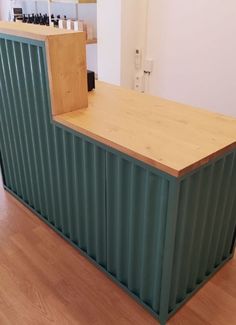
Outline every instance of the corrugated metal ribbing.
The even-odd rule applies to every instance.
[[[232,153],[217,161],[201,169],[197,172],[181,181],[180,186],[180,194],[176,235],[174,260],[170,299],[169,311],[173,310],[177,304],[184,300],[187,294],[192,292],[220,263],[230,255],[230,242],[232,245],[233,232],[236,222],[236,207],[235,203],[236,173],[232,171],[236,169],[236,153]]]
[[[164,323],[170,312],[175,310],[178,305],[232,253],[236,224],[236,202],[235,198],[236,178],[236,153],[230,153],[193,173],[179,179],[172,178],[134,160],[97,143],[79,134],[75,134],[51,122],[51,113],[44,43],[4,35],[0,35],[0,162],[3,166],[5,186],[25,202],[65,236],[95,260],[158,315]]]
[[[111,153],[107,153],[107,236],[107,270],[112,274],[133,293],[158,313],[160,305],[160,293],[164,238],[165,234],[166,220],[169,186],[169,181],[136,164]]]
[[[50,107],[47,76],[44,57],[44,46],[42,42],[18,41],[3,36],[0,41],[1,108],[1,152],[3,159],[3,165],[5,173],[5,185],[48,221],[101,265],[106,265],[106,232],[105,209],[105,151],[94,144],[82,138],[78,135],[74,135],[52,124],[50,118]]]

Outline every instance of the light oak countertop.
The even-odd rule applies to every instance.
[[[51,36],[55,36],[72,34],[77,33],[71,30],[70,30],[54,28],[46,26],[31,24],[16,22],[8,22],[0,21],[0,31],[9,35],[19,36],[36,40],[42,40],[43,42],[47,38]]]
[[[101,82],[97,82],[95,91],[89,94],[89,106],[69,113],[53,116],[54,121],[90,137],[106,145],[122,152],[173,176],[179,177],[205,164],[220,155],[236,147],[236,119],[183,105],[156,97],[143,94]]]
[[[0,21],[0,32],[15,36],[23,37],[35,40],[46,41],[48,38],[57,36],[66,35],[70,34],[83,33],[83,32],[74,31],[74,30],[61,29],[42,25],[29,24],[25,23],[17,22],[10,22]],[[94,39],[88,40],[85,42],[88,44],[96,44],[97,42],[97,38],[92,38]]]

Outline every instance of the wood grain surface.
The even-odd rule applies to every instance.
[[[3,190],[0,178],[0,325],[7,325],[93,325],[153,325],[159,323],[149,313],[77,251],[15,199]],[[236,324],[236,259],[234,258],[209,281],[178,313],[171,318],[168,324],[173,325],[231,325]]]
[[[46,40],[48,36],[54,36],[71,34],[78,33],[77,31],[56,28],[47,26],[30,24],[17,22],[10,22],[0,21],[0,29],[1,33],[23,37],[28,38],[35,40],[39,40],[44,41]],[[96,44],[97,42],[97,38],[93,38],[95,39],[87,40],[86,43],[89,44]],[[79,33],[81,33],[86,34],[83,32],[79,32]]]
[[[0,33],[11,35],[19,36],[36,40],[40,40],[45,43],[47,62],[47,68],[49,83],[52,115],[60,114],[73,111],[88,106],[87,75],[86,52],[86,47],[85,32],[79,32],[69,31],[62,29],[58,29],[46,26],[8,22],[0,22]]]
[[[176,177],[181,176],[205,164],[215,158],[236,147],[236,119],[194,108],[156,97],[139,93],[101,82],[97,82],[95,91],[89,94],[89,104],[88,108],[54,117],[55,121],[59,123],[97,140],[126,154],[155,167]]]
[[[69,34],[74,34],[75,32],[71,30],[62,29],[46,26],[31,24],[22,23],[8,22],[0,21],[0,32],[3,33],[18,36],[32,39],[45,41],[48,36],[55,36]]]
[[[45,42],[46,46],[47,63],[52,111],[52,115],[55,115],[73,111],[88,106],[87,69],[86,58],[85,35],[86,34],[78,32],[79,33],[65,34],[54,36],[48,36]]]

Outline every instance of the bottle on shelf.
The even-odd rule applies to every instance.
[[[32,19],[30,14],[28,14],[27,21],[27,23],[32,23]]]
[[[53,14],[51,14],[51,21],[50,26],[53,27],[54,27],[54,23],[55,19]]]
[[[85,31],[85,24],[83,20],[79,20],[78,23],[78,30],[81,31]]]
[[[76,20],[74,21],[73,22],[73,27],[74,31],[79,31],[79,22],[80,21]]]
[[[64,27],[64,23],[63,19],[59,19],[58,23],[58,27],[59,29],[63,29]]]
[[[49,16],[47,14],[43,14],[43,16],[40,12],[40,14],[36,14],[32,13],[34,14],[23,14],[22,18],[22,22],[25,23],[29,23],[43,25],[49,26]],[[52,22],[54,21],[54,17],[52,14],[51,18]]]
[[[67,19],[66,24],[66,28],[67,30],[71,30],[72,28],[72,20],[71,19]]]
[[[48,26],[49,26],[50,22],[49,20],[49,16],[46,14],[44,15],[45,19],[45,25]]]
[[[42,15],[40,12],[38,19],[39,24],[42,25],[44,24]]]
[[[67,17],[68,16],[64,15],[63,24],[63,28],[66,29],[67,27]]]

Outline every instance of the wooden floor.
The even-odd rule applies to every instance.
[[[78,252],[29,211],[3,190],[0,184],[0,325],[27,325],[68,324],[85,325],[153,325],[158,323],[151,315],[122,290]],[[196,325],[200,324],[229,325],[236,325],[236,259],[234,258],[179,311],[167,324],[173,325],[177,324]]]

